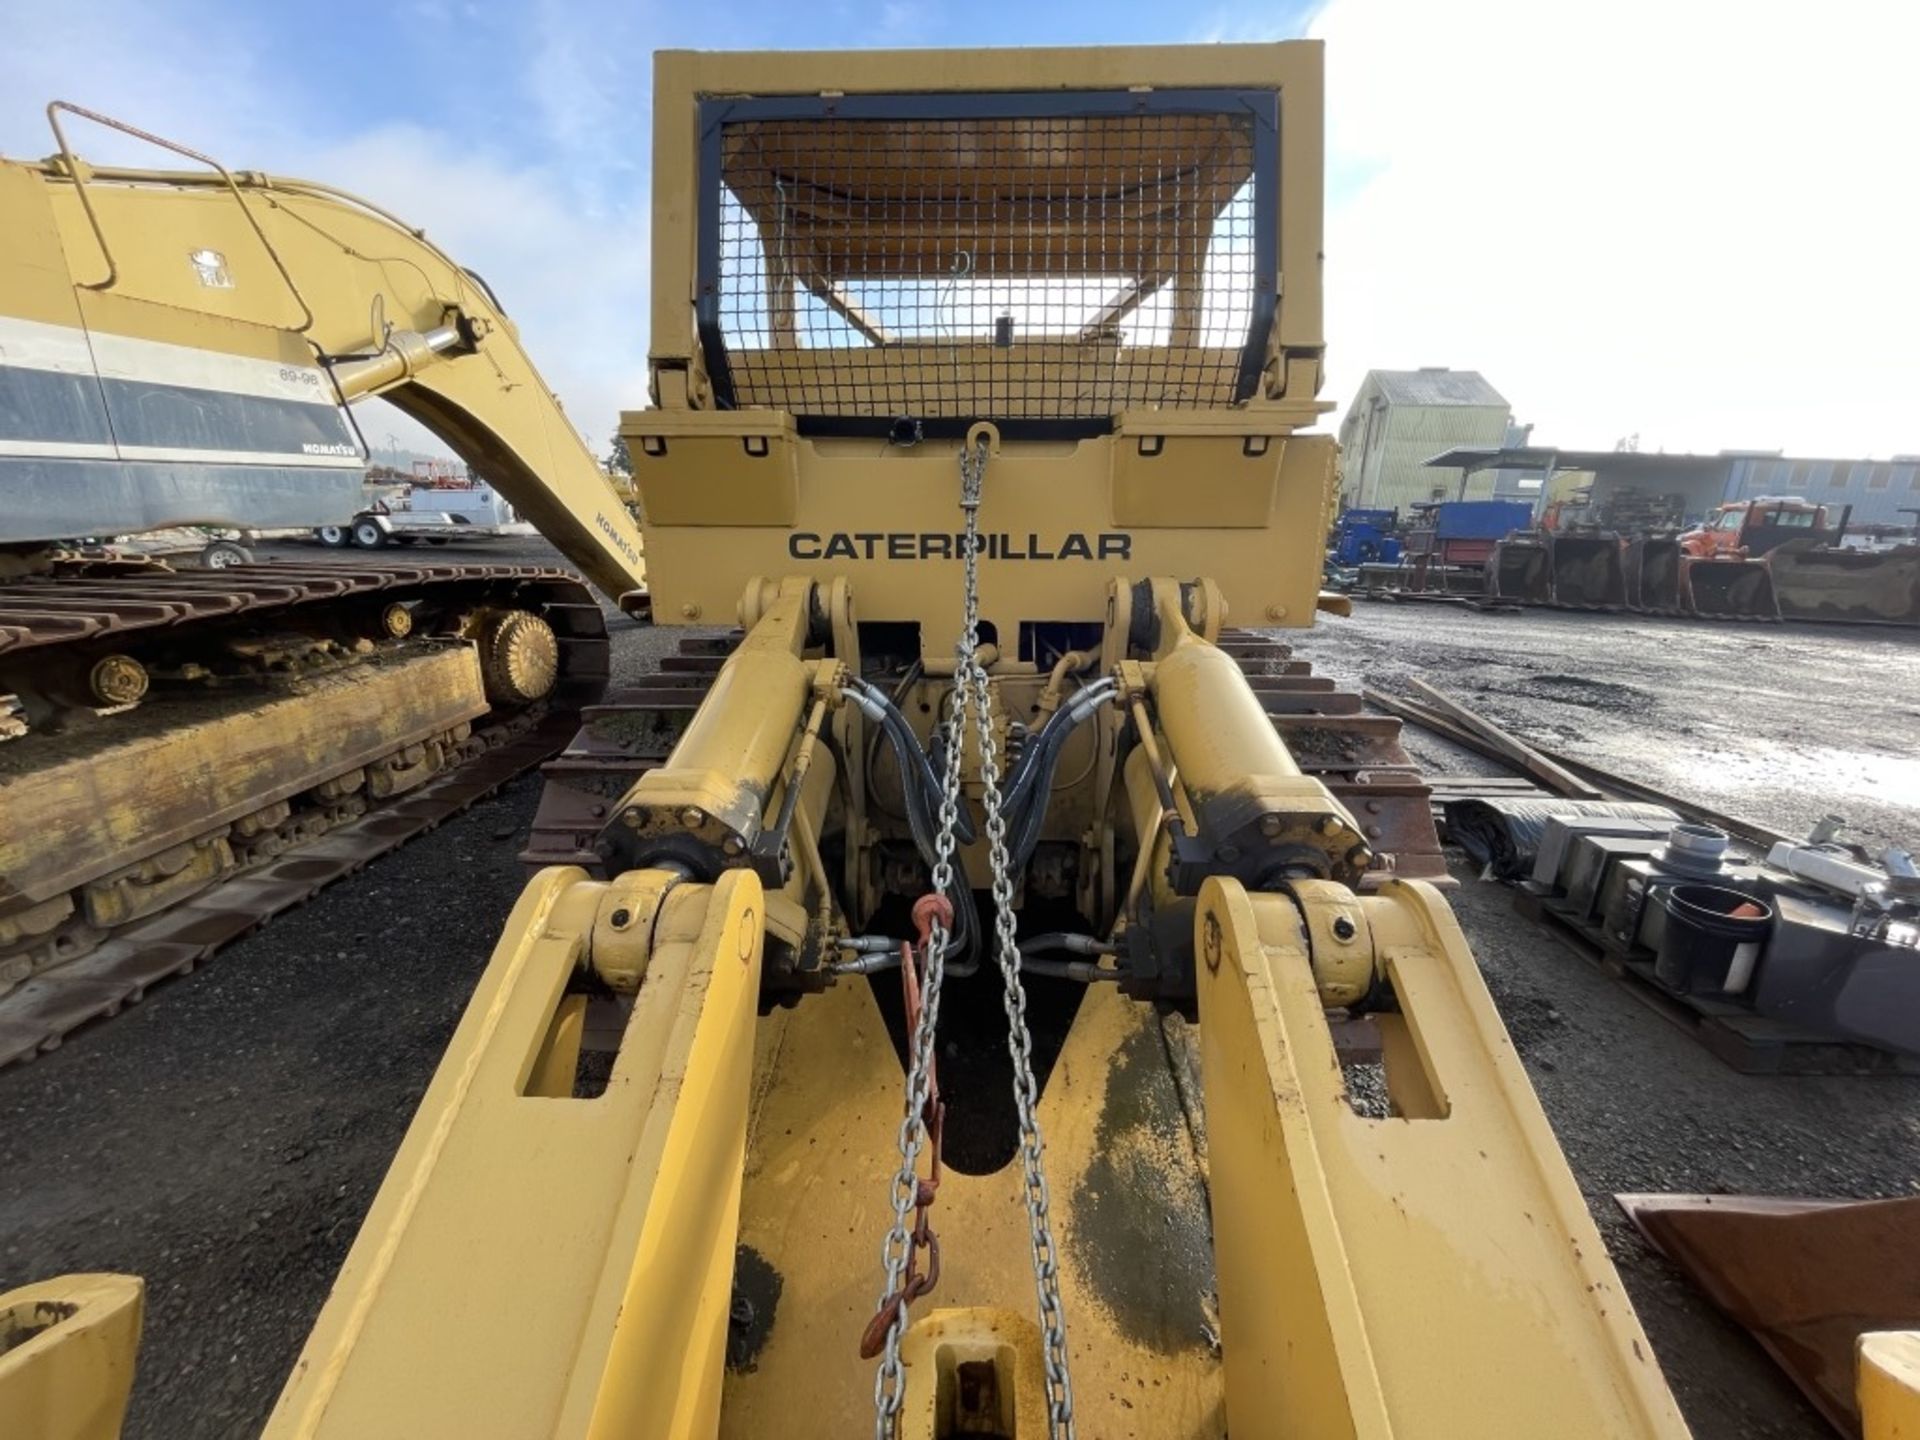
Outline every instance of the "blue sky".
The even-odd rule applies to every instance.
[[[1920,51],[1920,7],[1872,0],[1612,0],[1604,6],[1541,0],[1317,0],[1308,4],[986,3],[626,4],[245,4],[230,0],[15,0],[0,48],[0,153],[38,157],[51,147],[40,108],[56,95],[105,110],[246,167],[309,175],[367,195],[415,222],[495,285],[576,422],[597,440],[644,394],[649,52],[659,47],[766,48],[1253,40],[1310,34],[1329,44],[1328,399],[1345,403],[1367,368],[1442,364],[1482,370],[1547,441],[1582,447],[1637,433],[1646,448],[1768,447],[1859,456],[1920,451],[1919,109],[1912,100],[1910,58]],[[78,140],[94,158],[137,158],[105,136]]]

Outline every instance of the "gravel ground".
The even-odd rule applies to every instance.
[[[149,1280],[147,1332],[128,1435],[138,1437],[249,1435],[260,1426],[522,884],[515,858],[538,796],[531,776],[223,953],[213,965],[29,1066],[0,1072],[0,1288],[76,1269],[121,1269]],[[1481,706],[1514,729],[1692,796],[1792,830],[1837,807],[1870,839],[1920,838],[1920,786],[1906,742],[1920,713],[1920,652],[1911,641],[1873,632],[1690,625],[1590,616],[1499,616],[1373,604],[1296,641],[1324,672],[1389,687],[1415,673]],[[1462,872],[1454,900],[1488,981],[1690,1422],[1703,1440],[1822,1436],[1828,1432],[1755,1347],[1641,1244],[1611,1203],[1615,1191],[1666,1190],[1881,1196],[1912,1192],[1920,1175],[1920,1080],[1743,1078],[1511,914],[1510,893]],[[636,676],[673,637],[615,621],[615,681]],[[539,545],[435,549],[435,560],[538,560]],[[1411,749],[1433,769],[1479,769],[1440,742],[1413,735]]]

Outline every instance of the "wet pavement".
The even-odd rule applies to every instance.
[[[1409,675],[1424,678],[1519,736],[1714,809],[1798,834],[1827,813],[1839,813],[1851,822],[1846,837],[1875,848],[1900,843],[1920,846],[1920,632],[1875,627],[1690,621],[1572,612],[1481,613],[1454,606],[1356,601],[1352,618],[1327,618],[1293,643],[1322,673],[1398,693]]]

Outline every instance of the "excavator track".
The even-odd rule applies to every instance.
[[[14,732],[0,747],[0,1066],[34,1057],[81,1025],[140,1000],[155,981],[189,972],[221,947],[463,809],[560,749],[607,681],[608,649],[603,612],[577,576],[537,565],[241,566],[210,574],[90,557],[54,573],[0,585],[0,694],[15,696]],[[62,675],[86,674],[108,656],[157,677],[138,704],[47,719],[47,707],[19,699]],[[236,656],[253,671],[213,673]]]
[[[1219,642],[1248,680],[1303,772],[1320,780],[1353,813],[1377,856],[1363,889],[1389,877],[1451,884],[1430,809],[1430,789],[1400,743],[1400,720],[1363,714],[1361,696],[1311,672],[1311,663],[1293,658],[1291,647],[1252,630],[1226,630]],[[612,807],[642,775],[663,763],[742,634],[687,637],[643,685],[616,691],[582,711],[582,726],[562,753],[543,766],[545,785],[523,860],[530,866],[579,865],[600,876],[604,862],[593,844]]]

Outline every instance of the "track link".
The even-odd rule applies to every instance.
[[[72,915],[38,944],[0,956],[0,1066],[52,1049],[74,1028],[140,1000],[153,982],[190,971],[227,943],[472,804],[561,749],[579,724],[580,708],[603,691],[610,661],[603,612],[579,579],[566,571],[534,566],[405,565],[373,568],[339,565],[235,567],[213,575],[89,560],[60,574],[0,585],[0,693],[46,670],[103,653],[175,652],[226,634],[328,625],[348,606],[405,604],[434,609],[501,605],[540,614],[558,641],[559,681],[544,703],[500,709],[347,769],[323,760],[297,791],[238,824],[220,824],[185,842],[139,843],[94,862],[92,874],[153,873],[162,887],[179,892],[163,907],[111,927],[83,923],[78,889]],[[0,875],[0,929],[30,923],[34,905],[62,903]],[[102,763],[110,764],[122,716],[108,713],[80,734],[100,739]],[[186,854],[223,862],[208,884],[170,875]],[[127,713],[184,724],[153,699]],[[35,744],[31,735],[6,746]]]

